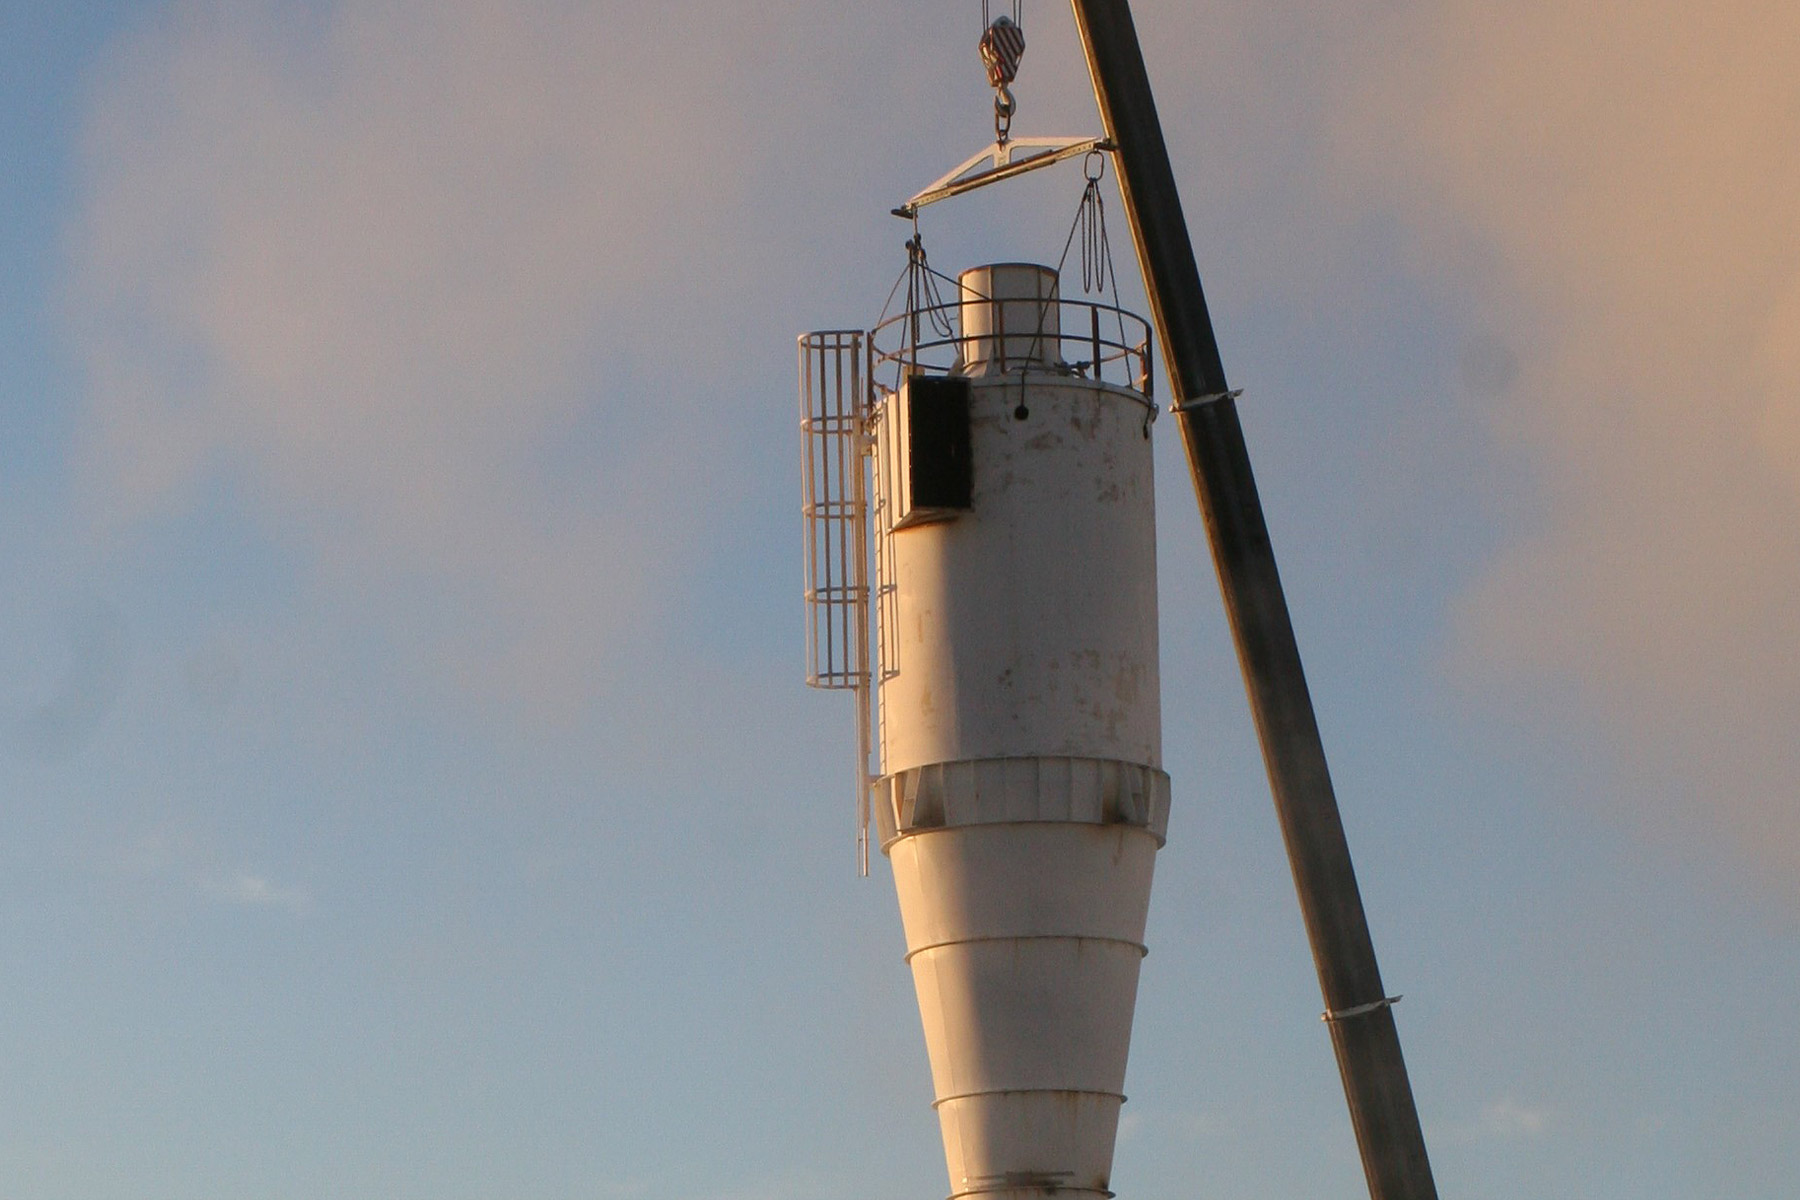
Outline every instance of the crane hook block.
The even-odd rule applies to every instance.
[[[990,24],[981,37],[979,49],[991,87],[1002,88],[1014,81],[1025,47],[1025,38],[1021,27],[1007,15],[1001,15]]]

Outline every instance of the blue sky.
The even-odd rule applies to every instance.
[[[853,874],[848,706],[802,687],[793,334],[871,321],[904,257],[892,205],[978,147],[990,128],[974,4],[201,3],[7,4],[0,15],[0,851],[0,1193],[23,1200],[187,1197],[706,1200],[942,1195],[943,1163],[889,879]],[[1787,4],[1363,4],[1141,3],[1137,17],[1279,557],[1442,1192],[1464,1198],[1791,1197],[1799,1186],[1800,796],[1800,135],[1800,16]],[[1158,440],[1165,742],[1176,804],[1158,875],[1114,1187],[1126,1198],[1356,1195],[1361,1184],[1305,943],[1178,444]],[[1057,254],[1081,185],[1073,167],[928,212],[923,233],[939,266]],[[1091,132],[1097,123],[1065,9],[1032,0],[1018,132]]]

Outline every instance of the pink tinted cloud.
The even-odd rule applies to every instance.
[[[1488,332],[1510,347],[1520,368],[1507,387],[1480,399],[1495,435],[1529,458],[1543,491],[1525,509],[1541,515],[1494,560],[1460,606],[1456,660],[1466,682],[1522,700],[1555,722],[1577,717],[1596,728],[1624,766],[1623,806],[1667,837],[1719,837],[1790,895],[1800,871],[1800,433],[1800,74],[1800,9],[1767,0],[1696,6],[1677,2],[1493,5],[1454,0],[1408,8],[1371,34],[1336,133],[1359,196],[1401,213],[1417,234],[1426,270],[1458,275],[1477,262],[1489,273],[1456,280],[1479,298]]]

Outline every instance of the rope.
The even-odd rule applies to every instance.
[[[958,281],[937,271],[930,266],[915,214],[913,236],[906,244],[907,262],[890,291],[874,327],[884,325],[903,284],[906,290],[904,340],[895,357],[895,391],[899,388],[907,362],[917,363],[921,336],[921,317],[931,334],[940,339],[952,339],[956,333],[949,316],[950,307],[939,286],[940,282],[960,288]]]
[[[1129,358],[1130,354],[1116,269],[1107,228],[1103,193],[1100,184],[1105,172],[1105,154],[1095,149],[1084,160],[1085,187],[1057,266],[1058,278],[1062,277],[1068,256],[1078,237],[1081,241],[1083,294],[1093,293],[1103,295],[1110,289],[1113,315],[1117,328],[1119,353]],[[1092,363],[1096,380],[1100,377],[1101,363]],[[1146,361],[1144,368],[1146,372],[1150,369]]]
[[[909,268],[912,278],[909,284],[909,304],[915,315],[922,310],[927,316],[931,329],[937,336],[947,338],[953,335],[954,331],[947,316],[948,306],[937,285],[940,278],[953,282],[929,266],[922,238],[917,233],[908,244],[909,256]]]
[[[1085,185],[1057,269],[1060,278],[1071,249],[1079,235],[1081,242],[1083,293],[1104,293],[1109,283],[1117,299],[1117,281],[1106,224],[1104,200],[1099,184],[1104,175],[1105,157],[1101,150],[1090,151],[1084,162]]]
[[[1012,20],[1022,27],[1022,6],[1023,0],[1013,0],[1012,7]],[[991,25],[989,0],[983,0],[982,7],[982,24],[984,29]]]

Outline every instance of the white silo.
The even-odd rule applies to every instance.
[[[952,1197],[1108,1197],[1154,858],[1165,836],[1169,791],[1161,754],[1148,333],[1140,320],[1113,307],[1059,299],[1056,271],[1028,264],[998,264],[963,272],[955,299],[933,305],[928,291],[863,344],[842,331],[801,337],[814,682],[858,689],[876,760],[864,779],[880,847],[891,861],[931,1067]],[[869,476],[843,468],[849,446],[868,454]],[[876,580],[863,588],[862,535],[866,531]]]

